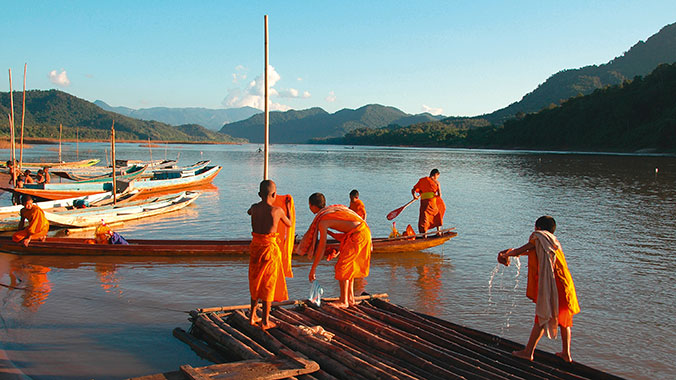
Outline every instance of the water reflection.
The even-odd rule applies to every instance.
[[[51,270],[49,267],[37,264],[31,264],[24,262],[18,258],[10,255],[0,254],[0,281],[4,279],[6,275],[9,279],[9,284],[3,284],[6,289],[8,289],[9,295],[20,295],[22,300],[21,305],[27,310],[31,312],[37,312],[40,307],[46,302],[52,289],[48,274]]]

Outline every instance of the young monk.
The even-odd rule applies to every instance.
[[[342,205],[333,205],[326,207],[324,194],[314,192],[309,199],[309,208],[315,215],[314,219],[299,245],[298,250],[300,254],[307,254],[313,261],[309,276],[309,282],[316,281],[316,269],[326,250],[327,233],[340,242],[337,262],[335,266],[335,279],[339,281],[340,291],[340,297],[338,302],[335,306],[345,308],[355,304],[354,293],[354,279],[367,277],[369,273],[372,246],[370,229],[364,220],[353,211]],[[328,232],[329,228],[338,231],[338,233]],[[317,244],[317,236],[319,236],[319,241]],[[329,256],[328,261],[333,257]]]
[[[418,227],[420,233],[425,233],[436,226],[438,231],[443,224],[443,219],[445,212],[445,204],[442,200],[440,186],[438,180],[440,173],[438,169],[433,169],[428,177],[423,177],[419,179],[415,186],[411,190],[412,196],[416,199],[420,198],[420,206]]]
[[[554,233],[556,226],[555,220],[550,216],[542,216],[536,220],[535,230],[531,235],[528,242],[519,248],[503,250],[499,254],[498,261],[509,266],[510,257],[528,254],[528,270],[527,297],[536,302],[536,315],[533,327],[526,347],[522,350],[512,352],[515,356],[532,361],[535,347],[545,332],[550,339],[555,338],[557,333],[557,324],[561,328],[562,351],[556,354],[568,363],[572,361],[570,348],[572,320],[573,315],[580,311],[573,281],[567,266],[564,254],[560,244]]]
[[[86,240],[86,243],[91,244],[110,244],[127,245],[129,244],[124,237],[122,237],[118,232],[114,232],[107,224],[103,223],[96,227],[95,234],[95,239],[90,239]]]
[[[35,183],[35,180],[31,177],[31,173],[33,173],[28,169],[26,169],[24,173],[25,178],[24,179],[26,184],[31,184]]]
[[[354,189],[349,194],[350,199],[350,203],[349,208],[359,215],[362,219],[366,220],[366,212],[364,203],[359,199],[359,194],[358,190]]]
[[[33,199],[30,195],[24,194],[21,198],[21,202],[24,207],[20,212],[20,220],[17,232],[13,234],[12,239],[16,242],[20,242],[27,248],[31,240],[38,239],[44,242],[49,229],[49,223],[45,216],[44,211],[38,206],[33,203]],[[28,221],[28,225],[24,230],[24,220]]]
[[[248,211],[251,216],[252,232],[253,237],[250,246],[249,279],[249,285],[251,298],[250,319],[250,325],[260,324],[262,331],[277,326],[269,318],[271,303],[275,301],[283,301],[288,299],[286,284],[280,248],[277,239],[278,225],[280,221],[286,226],[291,227],[290,219],[281,208],[274,206],[276,195],[276,184],[270,180],[265,180],[260,183],[259,192],[260,202],[252,205]],[[262,319],[257,316],[258,306],[258,299],[263,302],[263,315]]]

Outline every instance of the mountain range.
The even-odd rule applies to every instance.
[[[180,108],[157,107],[138,109],[134,109],[126,107],[113,107],[101,100],[97,100],[93,103],[105,110],[142,120],[153,120],[176,126],[187,124],[196,124],[201,125],[213,131],[217,131],[225,124],[249,118],[249,117],[262,112],[255,108],[247,107],[224,109],[213,109],[194,107]]]
[[[299,111],[293,110],[283,112],[279,111],[270,112],[270,140],[279,143],[305,143],[313,139],[323,139],[342,136],[349,131],[359,128],[375,128],[391,124],[406,125],[442,119],[444,116],[434,116],[428,113],[411,115],[393,107],[371,104],[355,110],[351,109],[343,109],[331,114],[319,107]],[[257,114],[248,119],[224,125],[220,132],[234,137],[245,138],[251,142],[260,143],[264,141],[264,114]]]

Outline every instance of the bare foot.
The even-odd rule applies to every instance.
[[[269,321],[265,324],[261,323],[260,328],[264,331],[277,326],[276,323],[272,322],[273,321]]]
[[[525,350],[522,350],[518,351],[513,351],[512,354],[513,356],[531,361],[533,360],[533,357]]]
[[[570,363],[571,361],[572,363],[572,359],[570,355],[563,352],[559,352],[555,354],[557,356],[566,362]]]
[[[350,305],[347,303],[332,303],[332,307],[333,306],[337,308],[348,308]]]
[[[249,321],[252,326],[258,325],[258,324],[263,320],[254,313],[250,316]]]
[[[43,242],[46,240],[46,236],[44,236],[39,239],[42,243]]]

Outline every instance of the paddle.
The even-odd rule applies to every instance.
[[[395,218],[407,207],[415,201],[418,199],[416,198],[413,199],[404,205],[394,210],[387,214],[387,220],[391,220]]]

